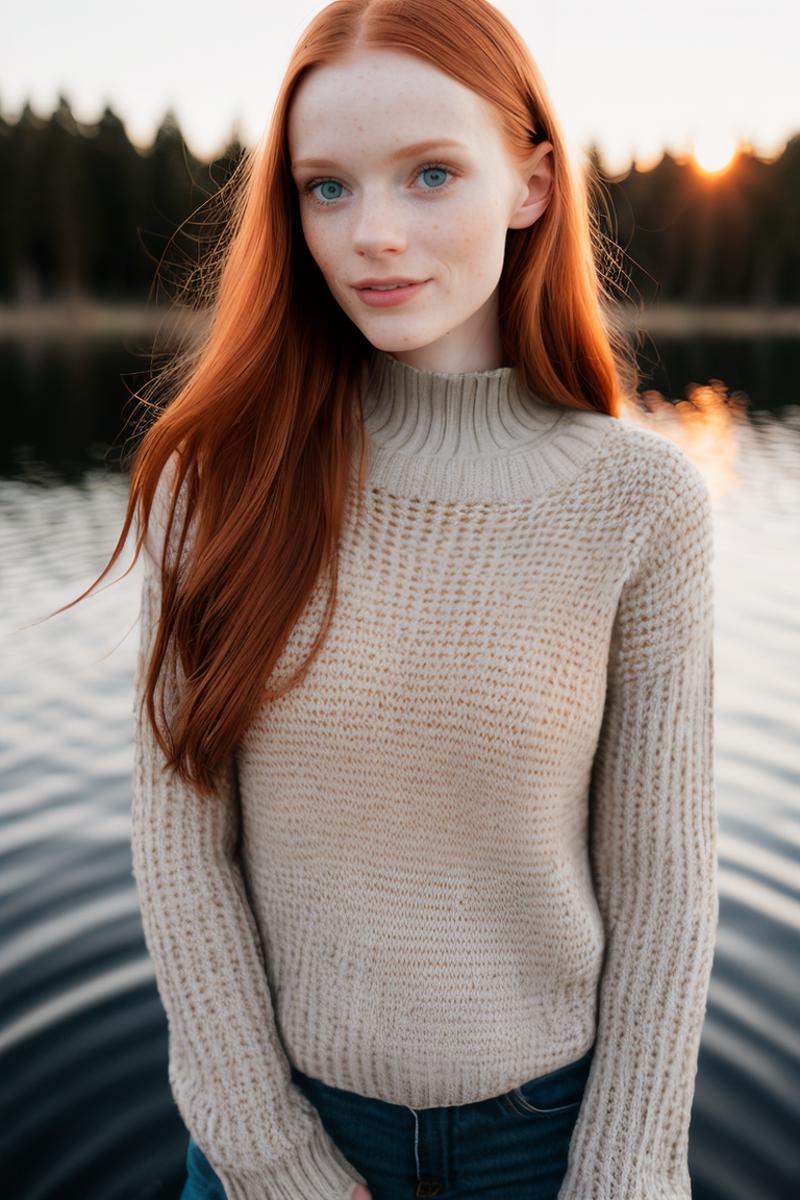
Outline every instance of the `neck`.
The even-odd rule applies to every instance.
[[[574,472],[612,420],[606,414],[567,408],[540,398],[527,387],[516,365],[481,371],[447,372],[416,368],[376,348],[370,360],[362,410],[370,448],[372,483],[400,495],[450,499],[517,499],[538,493]]]

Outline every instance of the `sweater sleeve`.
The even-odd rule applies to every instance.
[[[141,706],[146,665],[160,610],[160,572],[144,551],[140,638],[134,693],[134,767],[132,813],[132,860],[145,939],[168,1024],[168,1076],[174,1099],[186,1126],[220,1178],[229,1200],[349,1200],[356,1182],[366,1183],[329,1137],[315,1108],[291,1079],[289,1062],[277,1034],[262,947],[235,850],[238,834],[238,809],[235,758],[220,776],[215,795],[204,798],[163,769],[162,754]]]
[[[713,767],[714,652],[713,647],[713,534],[711,500],[703,476],[681,449],[669,443],[663,457],[667,476],[657,481],[659,510],[622,588],[611,639],[605,708],[590,783],[590,860],[607,943],[598,993],[598,1023],[594,1056],[570,1146],[569,1161],[557,1200],[690,1200],[688,1132],[718,917],[716,800]]]

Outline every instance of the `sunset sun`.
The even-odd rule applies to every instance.
[[[716,133],[706,133],[699,136],[695,143],[693,152],[694,158],[699,168],[707,174],[715,174],[723,171],[730,166],[736,154],[737,148],[736,141],[731,135]]]

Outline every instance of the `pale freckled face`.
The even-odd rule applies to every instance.
[[[337,63],[314,69],[299,84],[288,118],[288,146],[305,242],[334,298],[371,343],[389,352],[441,346],[450,358],[473,351],[478,338],[495,335],[497,288],[504,260],[506,234],[510,224],[529,225],[539,213],[525,209],[530,197],[527,179],[511,161],[492,109],[482,98],[430,64],[409,54],[382,50],[359,50]],[[353,285],[366,277],[382,278],[393,275],[428,281],[416,296],[394,307],[374,308],[367,305]],[[460,146],[439,145],[392,161],[394,151],[431,138],[456,140]],[[299,165],[305,157],[325,161],[325,165]]]

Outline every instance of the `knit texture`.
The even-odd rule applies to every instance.
[[[530,393],[514,367],[455,374],[419,370],[376,350],[370,359],[364,418],[370,449],[364,506],[355,504],[355,461],[340,558],[337,609],[326,642],[301,686],[259,710],[210,801],[164,773],[157,745],[139,710],[146,661],[159,612],[158,541],[145,556],[137,674],[132,849],[144,932],[169,1026],[169,1079],[181,1116],[234,1200],[348,1200],[361,1175],[327,1136],[316,1110],[290,1078],[290,1063],[333,1086],[415,1108],[464,1104],[495,1096],[576,1059],[597,1042],[558,1200],[689,1200],[688,1131],[718,916],[716,803],[713,770],[713,541],[710,497],[701,473],[679,447],[655,432],[600,413],[562,409]],[[321,578],[279,661],[276,679],[304,660],[322,618],[328,583]]]

